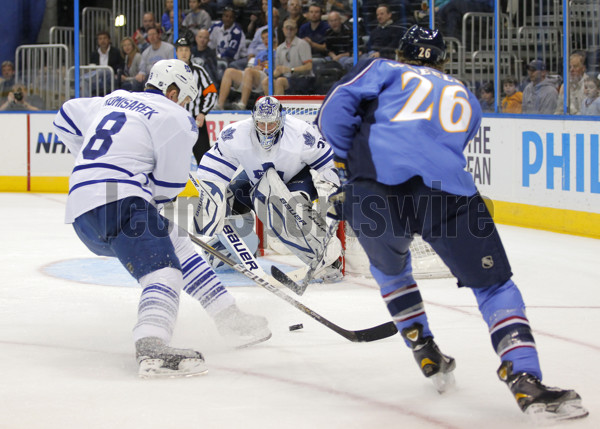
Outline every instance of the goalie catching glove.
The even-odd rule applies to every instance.
[[[225,214],[226,214],[226,193],[227,184],[208,181],[198,181],[199,202],[194,213],[194,226],[196,233],[211,237],[219,233],[223,230]]]

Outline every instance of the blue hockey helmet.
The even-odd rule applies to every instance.
[[[281,103],[274,97],[270,96],[266,96],[259,99],[255,105],[252,114],[255,129],[258,135],[260,145],[263,149],[268,150],[277,142],[282,132],[285,120],[285,115]]]
[[[413,25],[404,35],[400,42],[399,49],[405,58],[431,64],[438,64],[445,61],[446,47],[443,36],[439,30],[417,25]]]

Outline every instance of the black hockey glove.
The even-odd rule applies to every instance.
[[[335,192],[330,195],[328,200],[329,202],[329,207],[327,213],[327,217],[337,222],[342,221],[342,206],[345,199],[345,193],[340,186]]]
[[[333,193],[328,198],[330,205],[327,213],[327,217],[339,222],[342,218],[342,207],[345,197],[344,186],[348,183],[349,177],[349,173],[347,169],[347,161],[340,157],[334,155],[333,160],[340,182],[340,187]]]
[[[348,182],[349,178],[349,173],[347,169],[347,162],[346,160],[335,155],[334,156],[333,158],[334,166],[337,170],[337,173],[342,187]]]

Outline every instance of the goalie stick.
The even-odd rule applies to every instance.
[[[398,332],[395,324],[391,321],[374,327],[355,331],[345,329],[335,324],[312,310],[274,286],[266,280],[249,270],[242,264],[238,264],[229,258],[191,234],[189,234],[190,239],[196,244],[209,253],[264,288],[276,295],[315,320],[347,339],[353,342],[370,342],[390,337]]]
[[[229,219],[225,217],[223,231],[219,235],[223,235],[226,241],[228,249],[237,256],[239,260],[243,262],[248,270],[256,274],[266,280],[274,280],[289,288],[298,295],[302,295],[307,286],[303,288],[292,279],[298,278],[305,273],[305,268],[298,269],[288,274],[283,273],[281,270],[277,269],[278,277],[282,279],[282,282],[275,276],[271,277],[261,268],[258,262],[244,241],[239,235]],[[194,175],[190,171],[189,178],[195,188],[200,192],[200,185]]]

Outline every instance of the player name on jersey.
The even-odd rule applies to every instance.
[[[137,100],[128,99],[127,97],[118,96],[114,96],[107,99],[104,104],[106,106],[110,106],[128,110],[141,113],[150,120],[153,114],[159,114],[159,112],[155,110],[151,107]]]

